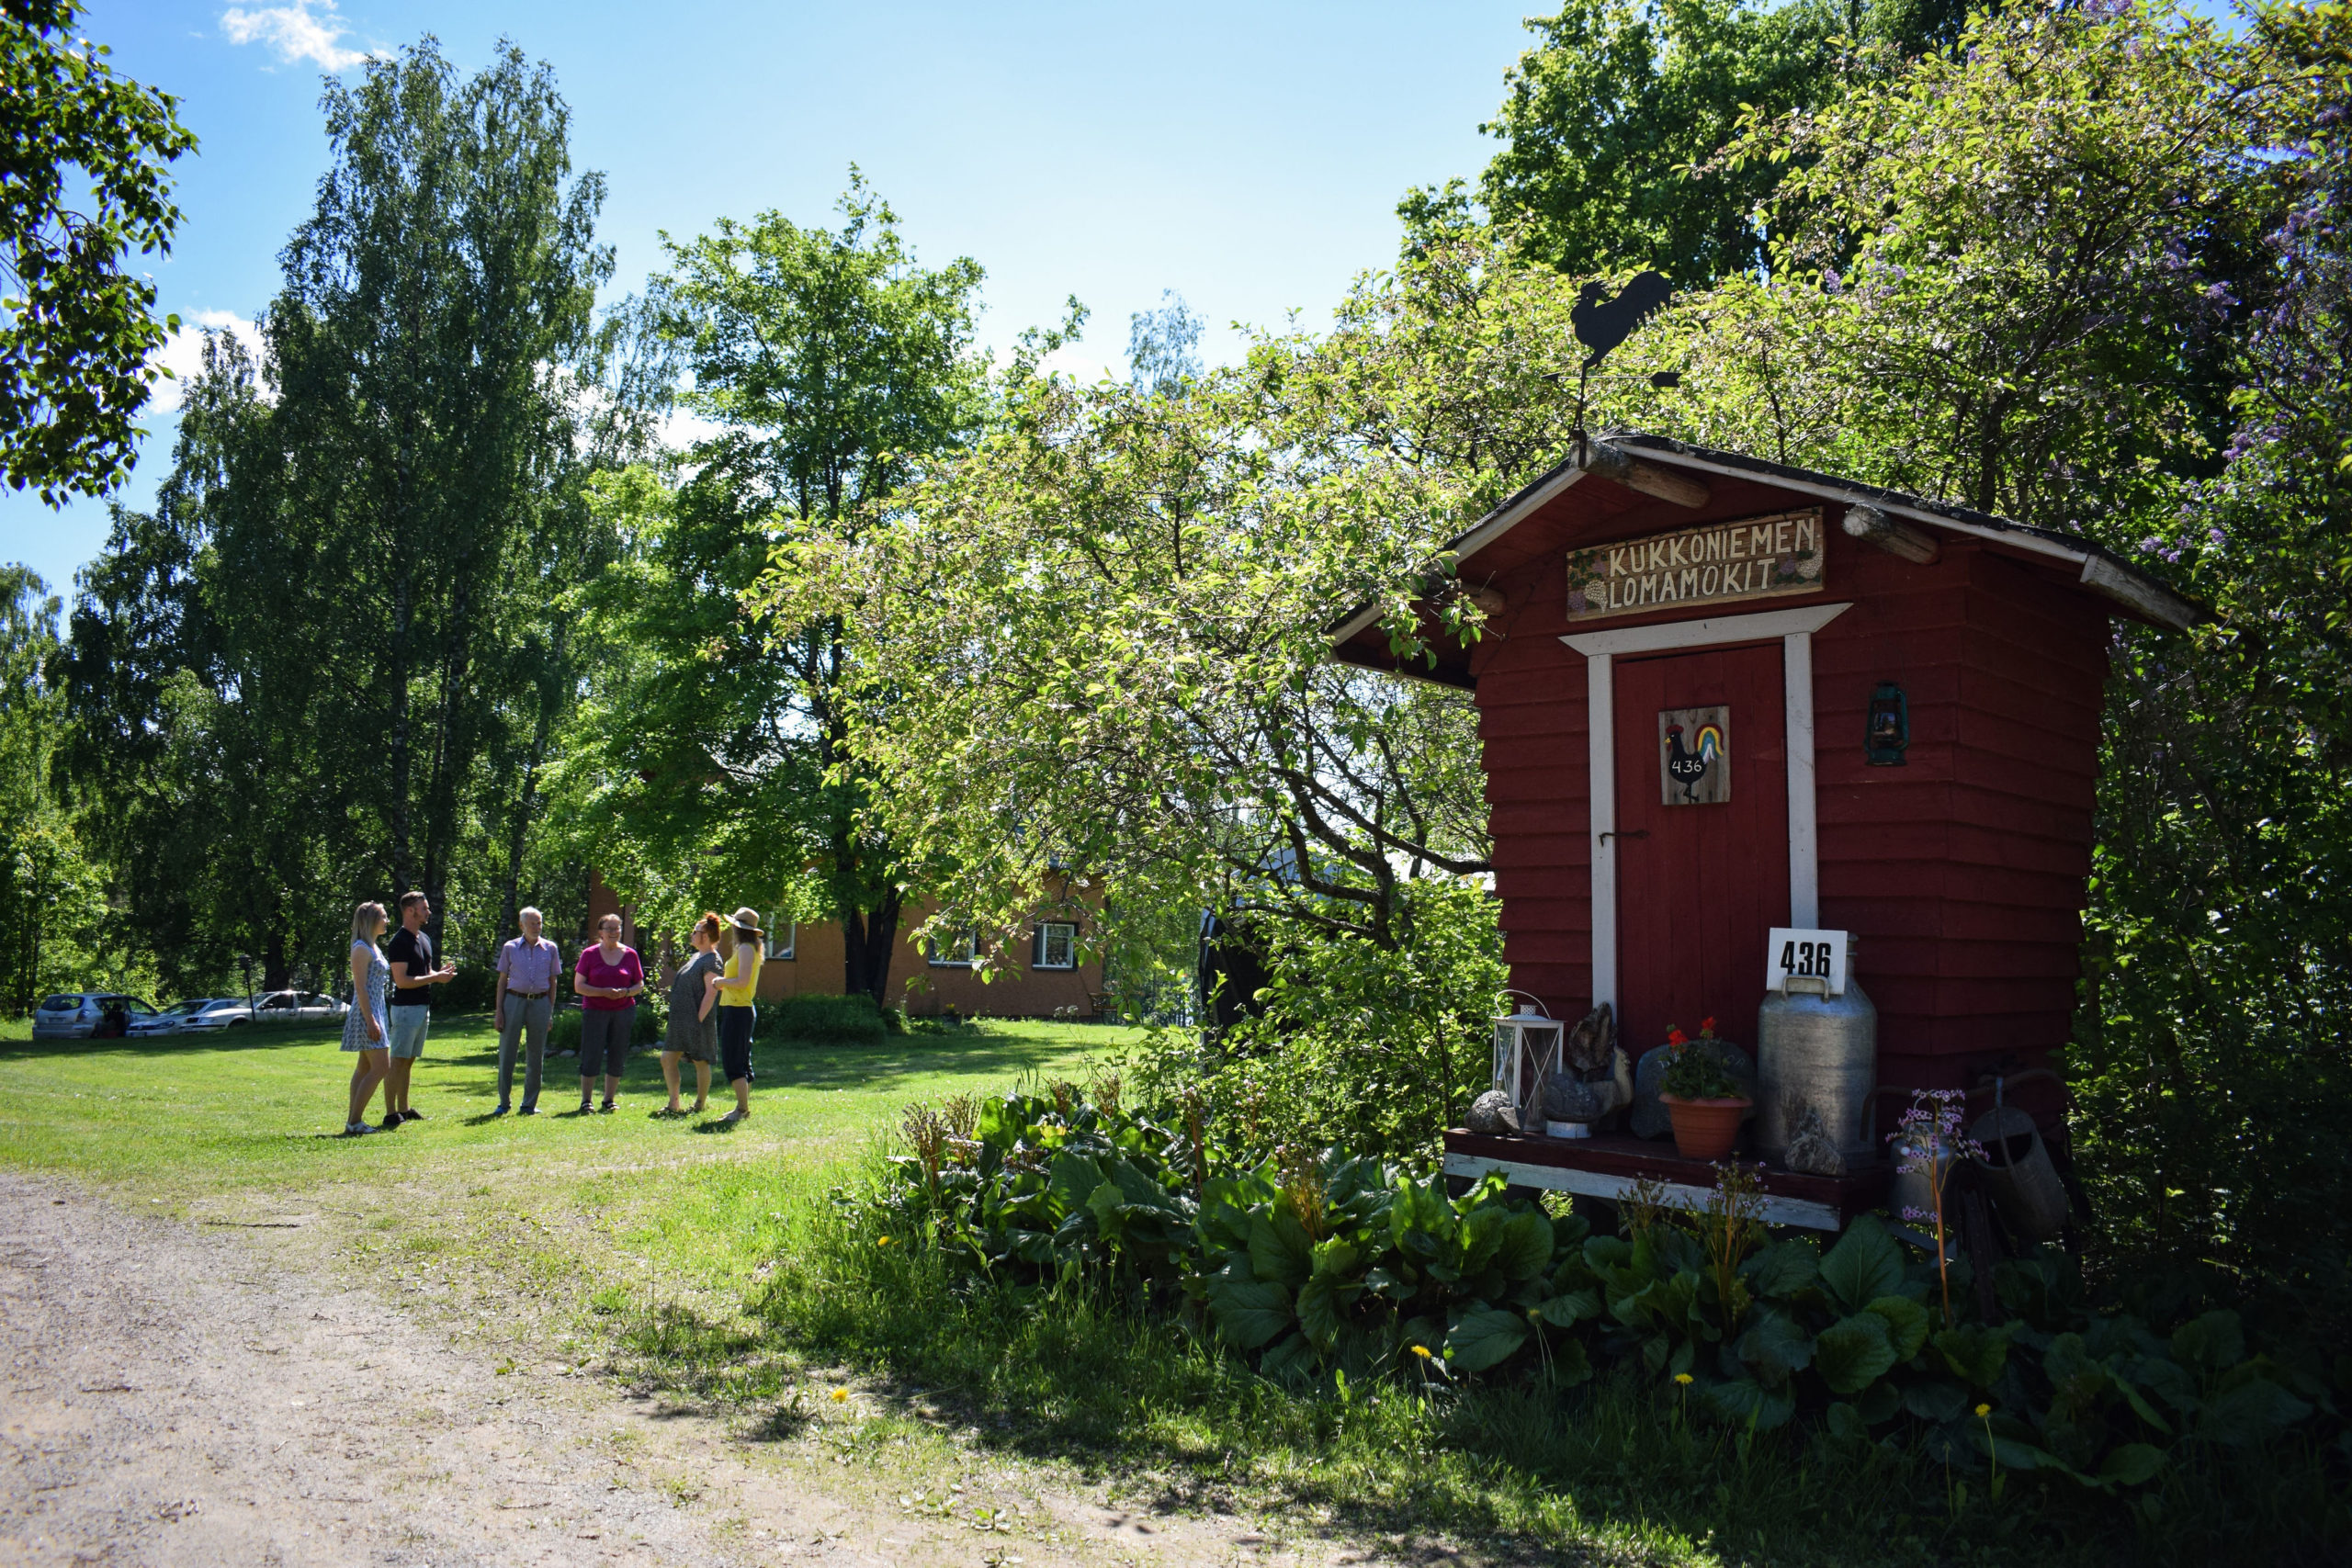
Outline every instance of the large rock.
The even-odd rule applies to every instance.
[[[1636,1135],[1649,1139],[1670,1134],[1672,1122],[1659,1099],[1664,1073],[1673,1047],[1661,1044],[1642,1055],[1634,1073],[1634,1095],[1629,1116],[1631,1130]],[[1689,1042],[1685,1049],[1708,1051],[1714,1055],[1744,1096],[1753,1101],[1757,1096],[1757,1071],[1752,1058],[1743,1049],[1726,1041],[1701,1039]],[[1742,1120],[1755,1115],[1752,1103]]]
[[[1508,1091],[1498,1089],[1487,1090],[1473,1100],[1465,1115],[1465,1125],[1470,1132],[1493,1135],[1517,1135],[1522,1131]]]

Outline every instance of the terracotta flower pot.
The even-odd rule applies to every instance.
[[[1686,1159],[1713,1161],[1730,1156],[1744,1115],[1753,1102],[1746,1097],[1690,1099],[1662,1093],[1658,1098],[1668,1111],[1678,1155]]]

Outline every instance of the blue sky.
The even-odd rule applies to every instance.
[[[1024,326],[1055,321],[1071,293],[1093,310],[1092,325],[1064,365],[1081,374],[1123,363],[1129,315],[1174,288],[1213,325],[1204,348],[1213,359],[1234,351],[1228,321],[1276,324],[1293,309],[1321,321],[1360,270],[1383,265],[1395,250],[1394,204],[1409,186],[1477,173],[1494,145],[1476,130],[1500,101],[1503,73],[1525,45],[1529,0],[1143,5],[866,4],[424,4],[94,0],[84,23],[120,72],[175,94],[202,147],[179,168],[184,224],[171,257],[151,263],[164,309],[214,326],[254,318],[277,288],[277,252],[307,210],[327,155],[317,107],[322,72],[356,73],[361,56],[434,34],[461,70],[478,69],[502,34],[551,64],[574,116],[574,164],[609,177],[602,233],[618,250],[615,291],[632,291],[659,262],[658,231],[686,238],[719,217],[777,208],[799,222],[825,222],[853,160],[899,211],[922,257],[973,256],[989,271],[983,337],[1000,346]],[[62,592],[105,539],[105,507],[83,502],[55,514],[30,497],[0,491],[0,559],[23,559]],[[145,505],[168,461],[172,418],[145,419],[152,433],[124,501]]]

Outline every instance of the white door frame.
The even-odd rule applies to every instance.
[[[1781,638],[1783,653],[1791,926],[1808,929],[1818,924],[1816,814],[1811,635],[1850,607],[1850,602],[1561,636],[1560,640],[1586,658],[1588,677],[1589,784],[1591,841],[1591,1005],[1618,1004],[1618,960],[1613,660],[1616,655],[1672,651]]]

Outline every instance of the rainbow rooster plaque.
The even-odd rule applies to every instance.
[[[1730,800],[1729,731],[1728,705],[1662,711],[1658,716],[1662,804],[1668,807],[1726,803]]]

